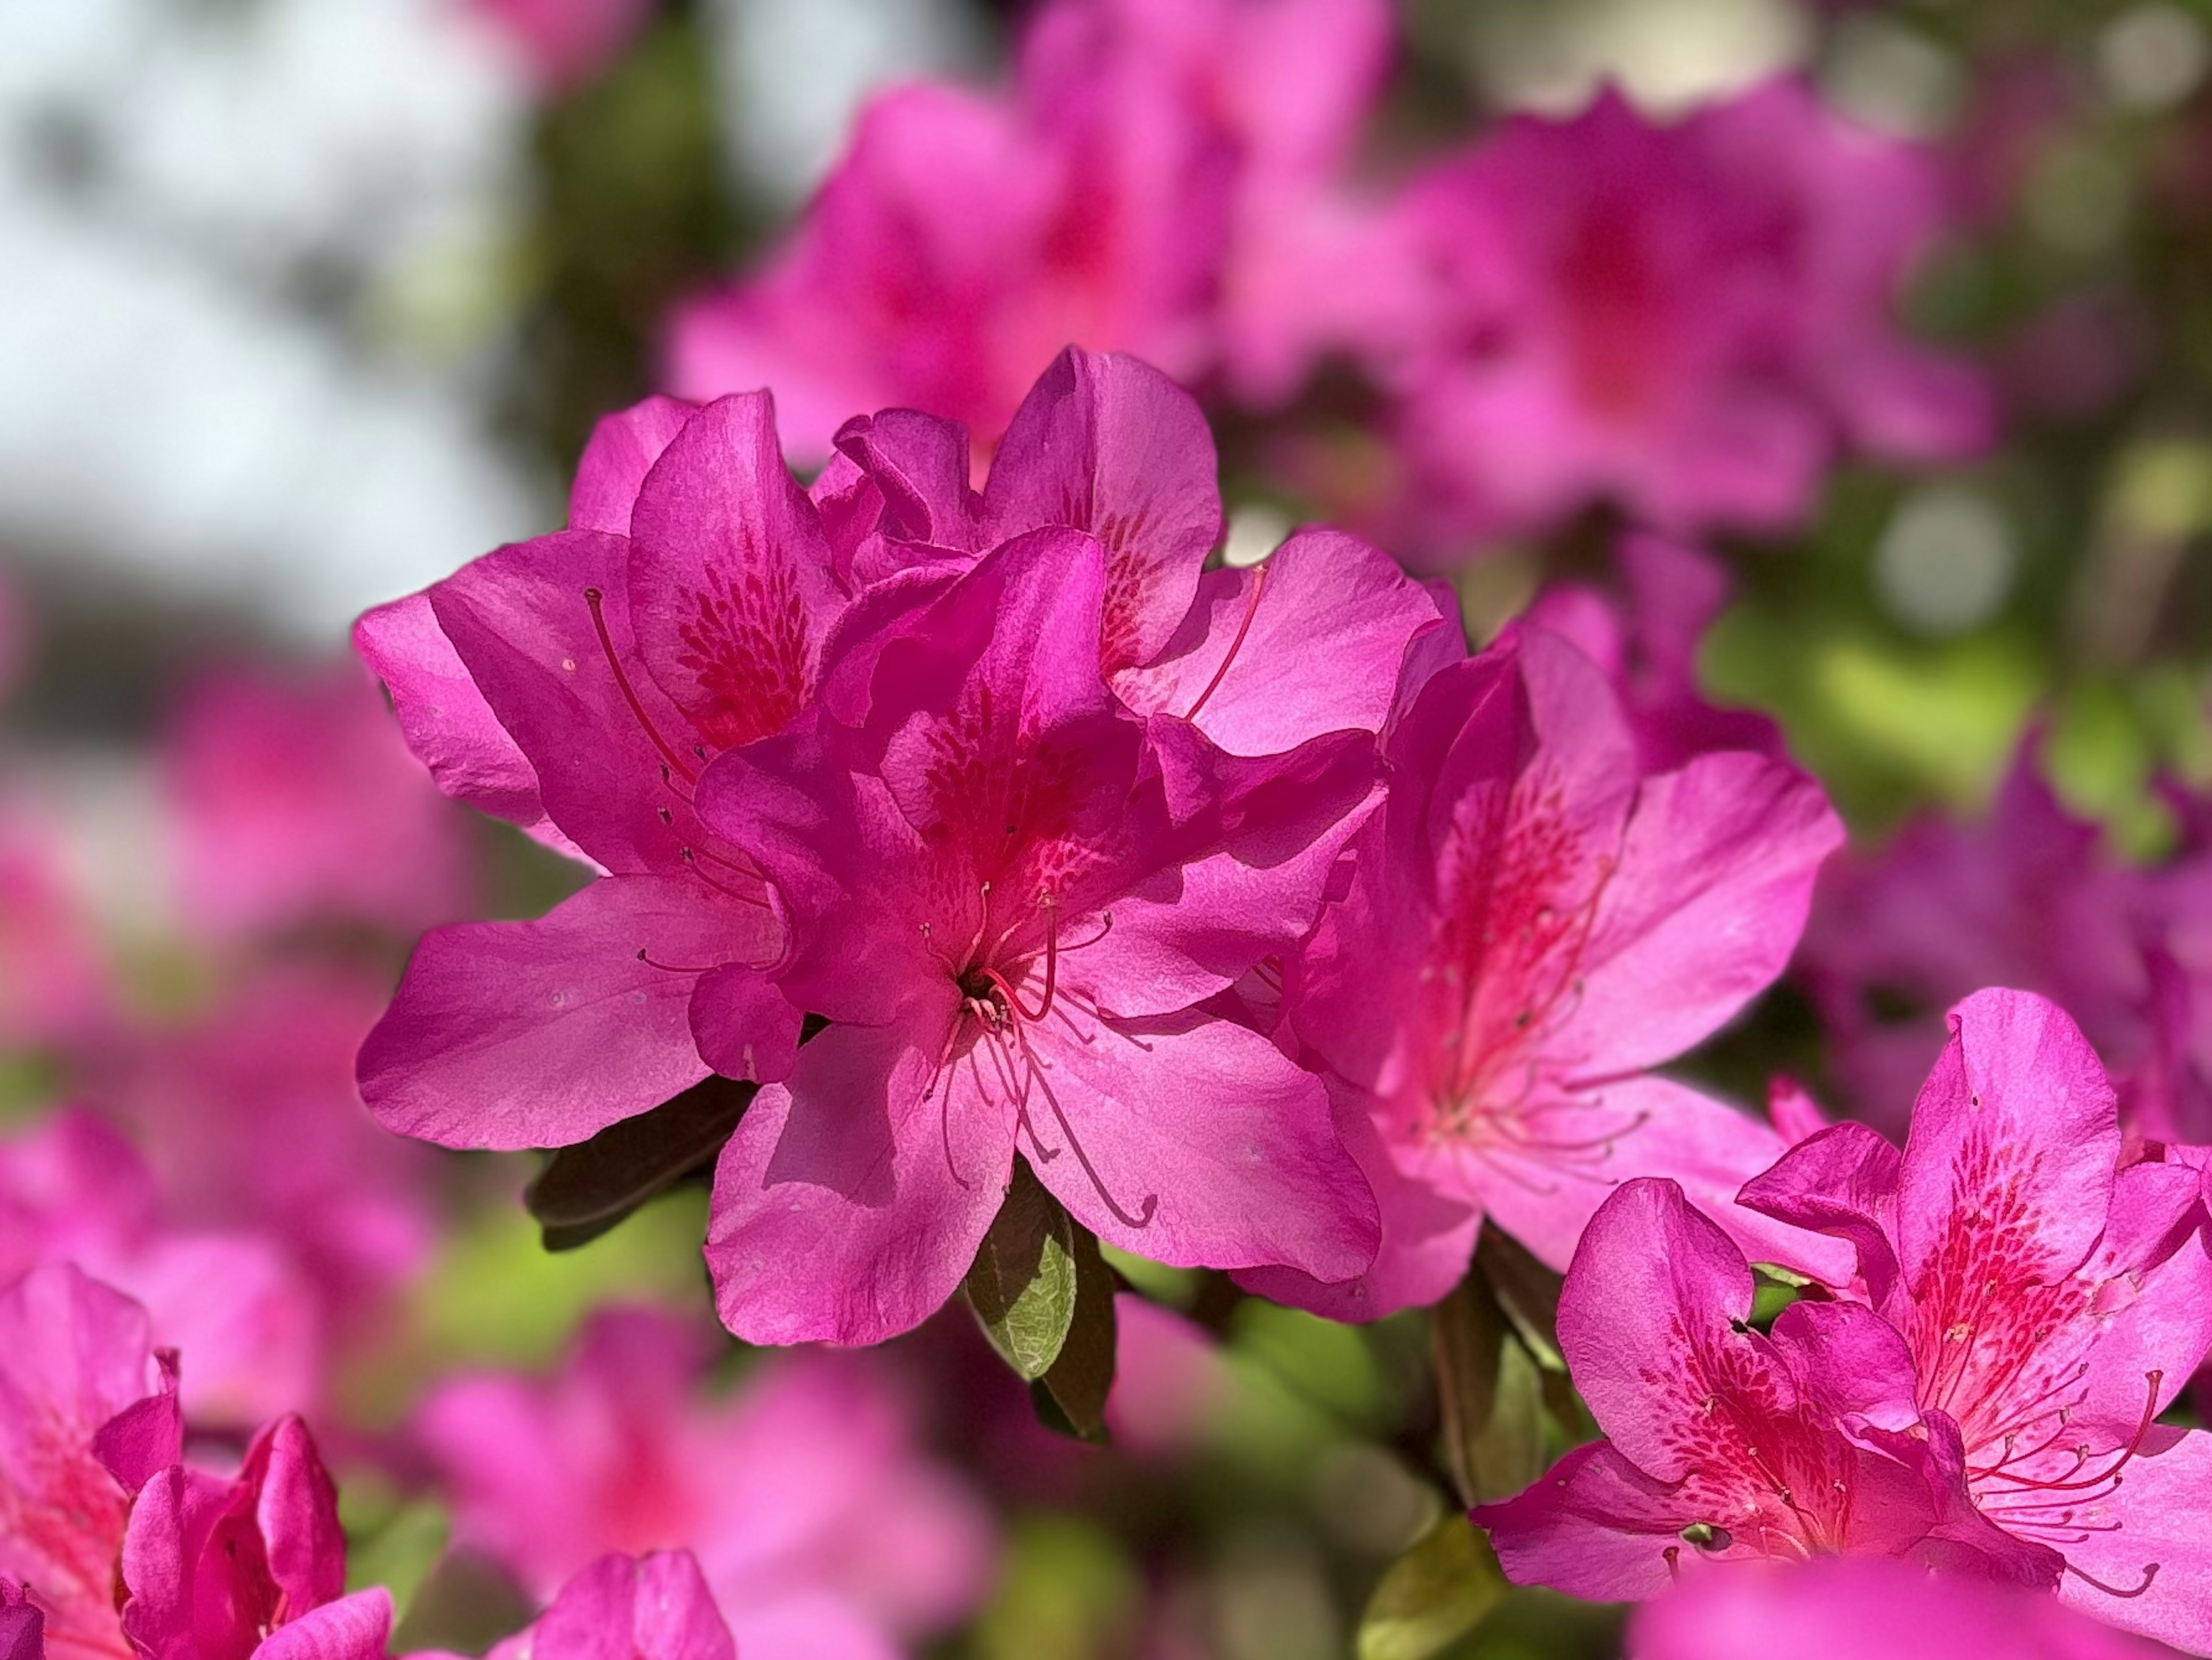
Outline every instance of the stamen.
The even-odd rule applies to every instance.
[[[1208,683],[1183,717],[1186,721],[1194,722],[1201,710],[1225,677],[1249,633],[1263,590],[1267,568],[1264,563],[1254,568],[1254,581],[1243,617],[1227,651]]]
[[[738,903],[752,905],[763,909],[772,909],[765,897],[744,892],[718,881],[700,867],[695,850],[687,845],[680,848],[680,856],[692,874],[714,890]]]
[[[2155,1418],[2158,1392],[2163,1376],[2161,1370],[2147,1372],[2148,1395],[2142,1415],[2130,1440],[2108,1468],[2093,1475],[2065,1480],[2044,1480],[2016,1474],[1997,1468],[1968,1472],[1984,1479],[2016,1483],[2023,1490],[2053,1492],[2079,1491],[2116,1480],[2120,1470],[2137,1454]],[[2081,1459],[2073,1468],[2077,1471],[2089,1456],[2083,1448]]]
[[[2134,1588],[2123,1590],[2107,1584],[2081,1570],[2069,1561],[2065,1564],[2065,1571],[2072,1573],[2095,1589],[2117,1598],[2130,1600],[2147,1593],[2161,1566],[2160,1562],[2152,1562],[2145,1565],[2141,1583]]]
[[[651,720],[620,663],[604,617],[602,591],[594,585],[584,590],[598,641],[619,690],[638,724],[671,768],[690,785],[696,784],[698,774],[665,739]],[[703,760],[703,750],[695,745],[695,751]]]
[[[702,975],[711,972],[719,965],[694,966],[675,965],[661,963],[650,957],[646,947],[641,946],[635,954],[636,960],[653,969],[668,973],[684,975]]]
[[[1087,1155],[1034,1055],[1028,1051],[1025,1041],[1023,1050],[1031,1067],[1031,1077],[1048,1104],[1066,1144],[1103,1202],[1117,1219],[1133,1229],[1147,1226],[1156,1213],[1158,1201],[1157,1193],[1146,1195],[1139,1214],[1132,1215],[1116,1201]]]

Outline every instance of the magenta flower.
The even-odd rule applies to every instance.
[[[2212,1501],[2212,1435],[2155,1423],[2212,1344],[2212,1271],[2199,1171],[2186,1164],[2138,1162],[2117,1169],[2123,1145],[2113,1092],[2094,1053],[2062,1010],[2030,994],[1994,990],[1977,993],[1949,1013],[1950,1041],[1919,1095],[1904,1152],[1864,1126],[1844,1123],[1808,1140],[1743,1190],[1742,1204],[1850,1242],[1856,1252],[1859,1294],[1910,1344],[1918,1406],[1932,1433],[1961,1440],[1966,1486],[1981,1513],[2042,1559],[2063,1599],[2106,1620],[2198,1652],[2212,1651],[2212,1552],[2200,1523]]]
[[[1915,1565],[1891,1560],[1832,1559],[1788,1569],[1687,1575],[1679,1588],[1639,1608],[1631,1623],[1626,1651],[1633,1660],[1769,1660],[1774,1656],[1799,1655],[1822,1660],[1961,1660],[1966,1657],[2004,1657],[2006,1660],[2150,1660],[2170,1652],[2052,1605],[2048,1596],[2007,1584],[1936,1578]]]
[[[392,1610],[381,1590],[344,1596],[344,1554],[332,1486],[303,1424],[287,1415],[255,1436],[235,1475],[218,1476],[185,1465],[174,1352],[154,1350],[148,1314],[139,1304],[64,1262],[36,1267],[0,1295],[0,1574],[21,1580],[56,1651],[161,1660],[383,1660]],[[6,1640],[8,1599],[0,1594],[0,1641]]]
[[[2197,1008],[2212,994],[2212,854],[2190,847],[2162,868],[2133,870],[2108,851],[2100,825],[2070,814],[2040,776],[2040,740],[2031,734],[1980,823],[1926,816],[1909,824],[1884,848],[1839,860],[1823,878],[1807,929],[1801,973],[1829,1030],[1834,1071],[1849,1110],[1889,1132],[1899,1132],[1928,1055],[1943,1041],[1942,1011],[1980,986],[2012,985],[2050,995],[2077,1019],[2119,1082],[2123,1114],[2131,1132],[2157,1140],[2212,1140],[2212,1054],[2192,1054]]]
[[[275,1239],[312,1283],[337,1341],[376,1338],[375,1314],[428,1262],[435,1240],[438,1155],[381,1129],[362,1104],[353,1080],[354,1054],[384,1006],[381,988],[351,973],[295,966],[265,969],[245,979],[189,1025],[143,1031],[104,1098],[129,1128],[160,1189],[162,1217],[177,1226],[240,1231]]]
[[[457,1539],[503,1562],[543,1596],[604,1554],[688,1547],[749,1659],[895,1652],[898,1640],[938,1632],[966,1614],[987,1588],[992,1550],[990,1527],[975,1497],[916,1449],[906,1400],[871,1357],[818,1353],[775,1356],[723,1400],[701,1393],[710,1346],[691,1325],[644,1310],[610,1310],[594,1316],[562,1371],[544,1382],[498,1373],[468,1377],[443,1384],[423,1408],[416,1429],[453,1492]]]
[[[234,670],[209,677],[187,690],[174,715],[163,767],[182,909],[192,929],[216,940],[232,940],[313,922],[355,922],[405,934],[467,913],[476,887],[463,819],[428,786],[391,725],[374,689],[353,668],[325,674],[283,676]]]
[[[925,84],[887,92],[861,112],[845,155],[785,245],[762,270],[678,313],[666,354],[674,389],[701,397],[766,384],[779,388],[794,455],[817,461],[849,411],[900,404],[964,422],[987,454],[1033,379],[1065,344],[1137,352],[1184,380],[1201,377],[1231,354],[1243,378],[1269,392],[1288,390],[1314,344],[1315,326],[1291,290],[1340,254],[1321,188],[1340,163],[1386,67],[1388,9],[1373,0],[1054,0],[1025,33],[1014,87],[989,94]]]
[[[1237,757],[1178,715],[1138,719],[1109,692],[1098,668],[1111,589],[1108,550],[1076,531],[1046,529],[1000,545],[948,581],[933,575],[824,672],[857,725],[824,719],[720,759],[701,782],[701,812],[770,876],[791,926],[792,948],[771,974],[785,1000],[834,1023],[800,1051],[789,1080],[763,1088],[720,1158],[708,1250],[724,1321],[750,1341],[872,1341],[919,1323],[957,1287],[1004,1195],[1019,1139],[1042,1180],[1084,1225],[1115,1243],[1177,1265],[1285,1264],[1328,1280],[1358,1274],[1373,1253],[1373,1201],[1333,1131],[1321,1085],[1256,1034],[1195,1009],[1310,927],[1332,866],[1371,796],[1374,742],[1357,729],[1326,733],[1279,755]]]
[[[1696,549],[1650,533],[1632,532],[1621,537],[1616,556],[1624,592],[1617,597],[1589,586],[1569,584],[1550,587],[1529,606],[1528,621],[1568,638],[1607,672],[1636,737],[1638,764],[1646,773],[1669,770],[1706,751],[1735,750],[1784,757],[1788,746],[1774,720],[1758,710],[1717,707],[1707,702],[1698,684],[1695,659],[1705,630],[1729,599],[1729,576],[1717,561]]]
[[[324,1331],[319,1299],[295,1260],[275,1237],[256,1229],[203,1230],[173,1222],[143,1160],[114,1130],[88,1113],[71,1110],[0,1142],[0,1285],[47,1261],[69,1259],[145,1304],[157,1342],[192,1355],[191,1404],[195,1424],[244,1429],[273,1414],[316,1402],[321,1389]]]
[[[744,1000],[753,982],[716,970],[774,958],[781,935],[758,872],[693,812],[692,791],[714,755],[778,732],[813,697],[823,639],[845,603],[816,508],[782,465],[769,398],[754,393],[695,410],[656,398],[602,423],[578,468],[568,531],[495,551],[431,588],[363,617],[356,642],[392,690],[404,733],[444,789],[591,861],[606,873],[537,921],[450,927],[425,936],[387,1014],[362,1047],[362,1096],[388,1128],[453,1146],[563,1146],[661,1103],[717,1067],[743,1075],[750,1064],[731,1032],[756,1040],[760,1068],[787,1065],[799,1018],[787,1010],[781,1049]]]
[[[493,1646],[486,1660],[737,1660],[733,1640],[692,1554],[678,1550],[629,1558],[617,1554],[602,1557],[571,1578],[544,1614],[524,1631]],[[809,1651],[828,1660],[859,1660],[878,1651],[827,1646]]]
[[[287,1415],[255,1436],[235,1476],[217,1476],[174,1462],[144,1482],[132,1505],[120,1558],[121,1629],[143,1660],[222,1660],[251,1655],[264,1660],[383,1660],[393,1610],[388,1594],[378,1588],[346,1597],[344,1539],[338,1524],[335,1489],[303,1423]]]
[[[1662,126],[1610,93],[1567,121],[1519,116],[1415,181],[1397,209],[1431,293],[1421,319],[1377,353],[1379,374],[1395,389],[1413,519],[1444,546],[1470,533],[1547,526],[1600,499],[1663,528],[1779,527],[1801,519],[1838,442],[1905,460],[1950,457],[1985,442],[1991,422],[1980,382],[1960,364],[1903,338],[1891,319],[1899,283],[1942,224],[1942,179],[1930,158],[1911,147],[1852,127],[1795,82],[1780,82]]]
[[[854,419],[839,430],[840,460],[818,490],[848,477],[842,541],[851,541],[856,581],[986,551],[1026,532],[1057,526],[1085,532],[1107,549],[1107,576],[1098,660],[1116,696],[1135,714],[1179,715],[1225,750],[1244,755],[1281,753],[1330,731],[1381,731],[1400,683],[1465,655],[1455,599],[1411,581],[1382,550],[1348,535],[1311,527],[1294,534],[1256,568],[1204,569],[1224,528],[1214,442],[1199,403],[1168,377],[1136,358],[1068,349],[1038,379],[1006,429],[981,493],[968,488],[968,435],[957,423],[902,410]]]
[[[1389,801],[1355,839],[1356,873],[1342,901],[1328,906],[1287,988],[1290,1025],[1328,1076],[1345,1133],[1379,1196],[1385,1238],[1375,1268],[1362,1277],[1325,1287],[1279,1274],[1249,1277],[1255,1289],[1344,1318],[1366,1318],[1439,1298],[1463,1275],[1486,1214],[1554,1266],[1565,1268],[1587,1219],[1619,1182],[1640,1174],[1670,1174],[1720,1216],[1739,1183],[1784,1147],[1771,1128],[1650,1070],[1718,1028],[1777,974],[1794,944],[1818,865],[1841,833],[1817,785],[1784,763],[1752,752],[1703,753],[1674,772],[1642,775],[1633,737],[1601,671],[1557,635],[1519,629],[1475,660],[1443,670],[1420,690],[1386,739]],[[1736,1214],[1729,1226],[1755,1247],[1765,1236],[1757,1219]]]
[[[145,1312],[137,1304],[64,1263],[36,1267],[0,1292],[0,1573],[24,1584],[54,1650],[127,1657],[131,1651],[119,1624],[114,1591],[131,1490],[179,1456],[182,1437],[173,1355],[157,1361]]]
[[[1922,1434],[1905,1341],[1875,1313],[1854,1303],[1802,1301],[1784,1310],[1767,1335],[1749,1327],[1755,1281],[1738,1248],[1669,1181],[1644,1177],[1622,1185],[1591,1219],[1569,1270],[1557,1320],[1560,1344],[1577,1387],[1607,1439],[1572,1450],[1523,1494],[1474,1510],[1510,1579],[1602,1601],[1653,1597],[1697,1564],[1802,1560],[1826,1554],[1901,1555],[1961,1575],[2036,1582],[2040,1554],[1978,1515],[1961,1491],[1958,1437],[1938,1427]]]

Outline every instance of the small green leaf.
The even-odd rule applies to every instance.
[[[1486,1543],[1466,1517],[1449,1514],[1387,1570],[1363,1614],[1357,1641],[1358,1660],[1428,1660],[1472,1632],[1503,1599],[1508,1586]]]
[[[1117,1331],[1115,1298],[1117,1282],[1101,1255],[1098,1241],[1089,1231],[1072,1223],[1076,1278],[1075,1315],[1052,1367],[1031,1384],[1040,1420],[1058,1431],[1095,1444],[1107,1439],[1104,1410],[1115,1377]]]
[[[757,1085],[712,1075],[647,1112],[615,1123],[583,1142],[558,1149],[526,1192],[524,1203],[542,1230],[542,1243],[548,1251],[574,1250],[611,1230],[652,1198],[716,1158],[752,1100]]]
[[[1547,1461],[1544,1373],[1480,1270],[1469,1274],[1433,1310],[1434,1340],[1446,1462],[1462,1499],[1472,1506],[1521,1492],[1541,1475]]]
[[[1074,1222],[1059,1201],[1039,1183],[1025,1160],[1017,1157],[1007,1195],[981,1244],[965,1282],[969,1300],[993,1346],[1025,1382],[1043,1378],[1060,1353],[1076,1315],[1078,1290]]]
[[[1478,1244],[1475,1264],[1530,1353],[1547,1370],[1563,1372],[1567,1369],[1556,1337],[1557,1312],[1564,1277],[1539,1261],[1519,1242],[1494,1226],[1485,1226]]]

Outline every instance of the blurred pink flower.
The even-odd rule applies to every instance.
[[[257,1231],[199,1231],[172,1225],[144,1162],[115,1131],[86,1111],[70,1110],[0,1141],[0,1284],[45,1262],[67,1259],[140,1301],[151,1314],[155,1341],[192,1357],[188,1401],[195,1426],[240,1428],[318,1402],[322,1382],[323,1314],[313,1289],[277,1240]]]
[[[2124,1145],[2114,1092],[2080,1029],[2053,1003],[2026,993],[1985,989],[1950,1011],[1948,1042],[1917,1100],[1904,1152],[1863,1124],[1840,1123],[1808,1139],[1743,1189],[1740,1203],[1851,1243],[1859,1269],[1851,1287],[1909,1343],[1922,1419],[1937,1439],[1962,1445],[1966,1485],[1979,1512],[2045,1561],[2039,1577],[2076,1608],[2198,1653],[2212,1651],[2212,1549],[2201,1524],[2212,1505],[2212,1432],[2156,1424],[2212,1345],[2212,1270],[2202,1172],[2191,1163],[2121,1162]]]
[[[434,1193],[442,1169],[432,1150],[383,1129],[363,1106],[354,1082],[354,1054],[385,1006],[385,990],[375,980],[339,968],[274,964],[257,970],[183,1025],[137,1027],[103,1087],[102,1099],[127,1125],[164,1198],[163,1214],[180,1226],[256,1231],[278,1240],[313,1280],[337,1336],[359,1335],[379,1298],[406,1281],[427,1260],[434,1243]]]
[[[690,1552],[679,1550],[632,1558],[620,1554],[605,1555],[571,1577],[546,1610],[528,1628],[493,1646],[485,1660],[738,1660],[729,1630]],[[844,1660],[848,1652],[827,1646],[809,1651],[828,1660]]]
[[[2015,1586],[1934,1577],[1917,1565],[1889,1560],[1830,1558],[1789,1567],[1686,1576],[1680,1587],[1640,1607],[1632,1620],[1626,1650],[1632,1660],[1771,1660],[1778,1656],[1802,1656],[1804,1660],[2152,1660],[2172,1652],[2053,1605],[2049,1596]]]
[[[1229,1397],[1232,1384],[1218,1341],[1196,1323],[1135,1293],[1125,1292],[1115,1296],[1117,1343],[1115,1375],[1104,1415],[1117,1449],[1140,1457],[1166,1458],[1189,1452],[1200,1445]]]
[[[1624,591],[1617,596],[1587,584],[1559,584],[1546,589],[1525,613],[1528,622],[1568,638],[1607,672],[1636,736],[1639,766],[1647,772],[1668,770],[1709,751],[1736,750],[1784,759],[1788,746],[1772,717],[1755,709],[1717,707],[1706,701],[1698,684],[1696,660],[1702,636],[1729,599],[1729,578],[1717,560],[1690,546],[1644,532],[1624,534],[1615,554]]]
[[[1725,1201],[1785,1145],[1767,1124],[1653,1071],[1715,1031],[1778,975],[1795,943],[1820,862],[1841,838],[1841,827],[1815,782],[1784,763],[1752,751],[1706,751],[1672,771],[1648,773],[1606,675],[1566,641],[1537,628],[1516,628],[1476,659],[1441,670],[1409,701],[1384,743],[1389,799],[1354,839],[1349,889],[1328,905],[1285,982],[1288,1024],[1328,1079],[1341,1129],[1376,1189],[1384,1223],[1382,1251],[1368,1274],[1333,1286],[1266,1271],[1239,1276],[1255,1290],[1340,1318],[1367,1319],[1439,1298],[1464,1274],[1486,1215],[1559,1268],[1607,1192],[1634,1175],[1672,1175],[1750,1242],[1766,1226]]]
[[[653,14],[659,0],[461,0],[465,5],[495,29],[520,58],[544,95],[556,96],[575,88],[611,65]]]
[[[0,1048],[34,1050],[70,1046],[104,1030],[113,1011],[112,980],[97,930],[65,865],[64,830],[27,805],[0,798]]]
[[[240,666],[208,676],[183,694],[169,731],[164,765],[182,903],[189,924],[225,941],[319,922],[361,923],[404,935],[465,913],[473,905],[474,884],[465,821],[425,784],[369,682],[348,666],[287,674]]]
[[[1929,815],[1911,823],[1879,852],[1854,851],[1824,873],[1808,923],[1798,970],[1827,1026],[1832,1072],[1847,1110],[1889,1132],[1901,1130],[1929,1053],[1943,1042],[1942,1010],[1981,985],[2009,985],[2050,995],[2079,1022],[2119,1083],[2123,1111],[2131,1131],[2151,1140],[2212,1140],[2212,849],[2187,840],[2174,860],[2154,870],[2131,869],[2108,848],[2100,826],[2070,814],[2040,776],[2040,741],[2033,736],[2022,747],[1985,817],[1975,823]]]
[[[235,1476],[216,1475],[176,1461],[144,1479],[131,1505],[117,1576],[122,1631],[143,1660],[384,1660],[393,1611],[389,1595],[379,1588],[345,1596],[345,1542],[338,1523],[336,1491],[303,1422],[288,1414],[256,1434]]]
[[[16,1275],[0,1271],[0,1574],[22,1582],[43,1619],[45,1639],[58,1652],[128,1657],[133,1652],[118,1620],[115,1588],[131,1491],[179,1455],[183,1431],[176,1413],[174,1357],[157,1361],[145,1311],[136,1303],[66,1264],[51,1264]]]
[[[1308,318],[1300,295],[1346,291],[1310,279],[1344,265],[1343,234],[1321,198],[1379,86],[1390,41],[1387,7],[1368,0],[1053,0],[1026,30],[1013,87],[988,93],[921,84],[883,94],[861,114],[845,156],[784,246],[758,271],[678,311],[669,334],[668,378],[678,391],[700,397],[770,384],[779,391],[793,457],[809,463],[826,458],[837,425],[849,411],[904,404],[963,422],[987,454],[1030,383],[1064,344],[1137,352],[1185,380],[1209,374],[1231,353],[1245,381],[1268,393],[1288,390],[1328,318]]]
[[[1738,1572],[1743,1565],[1831,1554],[1900,1556],[1959,1575],[2050,1584],[2057,1571],[2038,1548],[2015,1540],[1966,1502],[1957,1432],[1945,1421],[1923,1432],[1906,1341],[1873,1310],[1851,1302],[1800,1300],[1784,1310],[1765,1335],[1751,1327],[1754,1277],[1737,1246],[1669,1180],[1642,1177],[1620,1186],[1593,1216],[1568,1271],[1557,1323],[1573,1383],[1607,1438],[1572,1450],[1520,1496],[1474,1509],[1509,1579],[1596,1600],[1640,1600],[1661,1595],[1680,1576]]]
[[[1892,317],[1899,284],[1945,222],[1942,180],[1929,155],[1854,127],[1796,82],[1785,80],[1660,125],[1610,93],[1571,120],[1518,116],[1414,181],[1395,210],[1428,295],[1417,315],[1370,356],[1397,399],[1394,432],[1409,467],[1407,529],[1445,553],[1471,536],[1545,527],[1600,500],[1663,528],[1782,529],[1805,517],[1832,456],[1844,445],[1909,462],[1950,459],[1989,439],[1992,416],[1979,378],[1957,361],[1907,340]]]
[[[505,1373],[468,1376],[444,1383],[422,1409],[417,1430],[453,1493],[456,1540],[502,1561],[541,1596],[605,1553],[685,1548],[694,1554],[746,1660],[895,1656],[901,1641],[942,1630],[971,1610],[988,1584],[992,1526],[974,1496],[915,1446],[908,1405],[890,1372],[867,1356],[806,1351],[769,1358],[724,1397],[702,1391],[715,1342],[697,1328],[658,1311],[609,1308],[593,1316],[558,1374],[541,1381]]]

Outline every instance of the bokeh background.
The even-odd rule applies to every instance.
[[[212,1432],[306,1406],[340,1475],[358,1582],[394,1584],[407,1607],[401,1645],[477,1648],[519,1625],[568,1566],[514,1540],[515,1515],[594,1507],[627,1548],[708,1535],[773,1642],[797,1592],[851,1609],[878,1642],[980,1659],[1607,1655],[1618,1617],[1531,1593],[1496,1600],[1479,1560],[1444,1567],[1466,1599],[1384,1575],[1453,1504],[1424,1319],[1339,1329],[1131,1261],[1113,1449],[1052,1438],[957,1307],[877,1357],[817,1376],[738,1352],[714,1327],[696,1252],[704,1198],[679,1190],[584,1250],[550,1256],[518,1202],[532,1160],[432,1152],[383,1138],[351,1094],[350,1055],[421,927],[465,915],[533,915],[573,880],[549,855],[441,800],[408,759],[344,641],[357,612],[562,520],[567,474],[596,417],[684,378],[671,317],[776,257],[874,94],[917,78],[1000,88],[1035,7],[1004,0],[27,0],[0,9],[0,1268],[60,1239],[199,1337]],[[1840,122],[1911,146],[1929,197],[1893,300],[1907,332],[1967,368],[1987,404],[1974,442],[1850,449],[1819,471],[1800,513],[1696,526],[1714,616],[1692,640],[1704,696],[1771,714],[1852,824],[1796,972],[1688,1067],[1748,1102],[1785,1072],[1837,1105],[1896,1124],[1949,997],[1994,981],[2062,996],[2149,1111],[2212,1140],[2212,7],[2172,0],[1401,0],[1341,161],[1352,194],[1380,198],[1525,112],[1565,120],[1607,97],[1663,125],[1794,76]],[[1222,436],[1231,558],[1256,556],[1296,521],[1339,518],[1455,584],[1478,641],[1553,584],[1627,585],[1617,502],[1521,516],[1449,513],[1385,377],[1327,339],[1279,386],[1204,365],[1193,375]],[[1364,280],[1357,261],[1285,267],[1351,305]],[[1380,1585],[1422,1617],[1361,1627]],[[1881,210],[1836,234],[1881,240]]]

